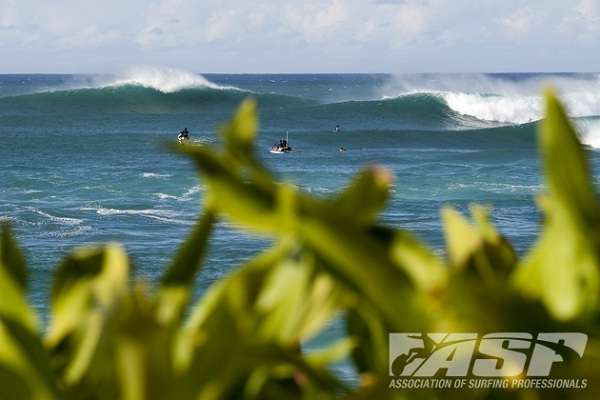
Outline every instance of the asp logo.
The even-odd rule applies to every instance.
[[[474,333],[389,333],[389,376],[406,377],[464,377],[468,376],[483,377],[511,377],[523,374],[528,377],[544,377],[550,374],[553,364],[562,362],[575,356],[583,357],[588,338],[587,334],[576,332],[550,333],[540,333],[536,335],[520,332],[499,332],[482,335]]]

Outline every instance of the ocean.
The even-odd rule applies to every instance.
[[[591,161],[595,186],[599,185],[600,137],[600,74],[242,74],[237,75],[207,74],[149,66],[132,68],[112,75],[0,75],[0,221],[9,223],[30,267],[30,301],[44,316],[52,273],[62,258],[76,247],[116,241],[123,245],[134,263],[136,275],[152,281],[158,278],[198,218],[204,187],[190,159],[168,149],[185,126],[193,143],[217,143],[217,132],[244,98],[252,95],[259,104],[260,132],[254,152],[277,177],[319,197],[335,196],[363,167],[374,164],[388,168],[395,176],[390,202],[381,216],[382,224],[410,231],[433,250],[443,255],[444,241],[440,220],[440,208],[447,203],[466,213],[472,203],[490,205],[492,221],[522,256],[536,239],[542,219],[534,198],[545,190],[535,138],[537,122],[544,114],[541,92],[548,83],[557,89],[578,129]],[[214,234],[206,267],[198,281],[198,293],[269,245],[268,239],[252,237],[223,220]],[[272,155],[268,148],[288,135],[293,153]]]

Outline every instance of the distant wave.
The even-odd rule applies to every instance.
[[[0,97],[0,114],[8,115],[14,110],[20,115],[30,112],[37,114],[51,113],[68,114],[75,112],[109,112],[124,113],[128,112],[153,113],[198,111],[198,107],[226,104],[237,104],[250,93],[233,86],[220,85],[207,80],[202,75],[178,69],[147,66],[131,66],[114,75],[66,75],[55,81],[51,86],[41,85],[37,88],[33,87],[21,93]]]
[[[144,178],[150,178],[167,179],[173,176],[171,175],[173,174],[167,174],[149,173],[143,173],[140,175]]]
[[[537,120],[541,118],[543,114],[543,105],[539,96],[506,96],[490,94],[468,93],[460,93],[446,92],[441,95],[451,109],[462,115],[475,117],[480,120],[513,124],[521,124]]]
[[[225,112],[228,116],[245,98],[252,96],[258,100],[260,107],[267,108],[290,108],[311,106],[318,103],[313,100],[278,93],[255,93],[230,86],[224,86],[211,83],[200,76],[185,75],[173,80],[162,80],[157,77],[148,76],[144,79],[139,79],[135,77],[125,78],[95,78],[95,83],[86,85],[68,85],[62,89],[43,90],[11,96],[0,97],[0,115],[53,114],[63,115],[78,114],[85,112],[96,113],[122,114],[127,113],[154,114],[177,113],[193,113],[211,111]]]
[[[44,91],[0,98],[0,114],[8,115],[14,113],[21,115],[29,113],[35,115],[52,113],[62,115],[85,112],[96,113],[115,113],[119,114],[131,112],[157,114],[179,112],[196,112],[210,108],[219,107],[225,104],[230,108],[249,95],[239,90],[226,90],[222,87],[216,89],[209,85],[185,88],[175,92],[168,92],[159,90],[151,86],[147,86],[129,81],[120,81],[115,83],[89,87]]]
[[[40,87],[39,91],[0,97],[0,116],[55,115],[77,116],[84,115],[159,114],[210,113],[226,120],[244,98],[251,96],[257,99],[263,124],[260,129],[278,128],[282,124],[292,126],[301,125],[303,129],[316,131],[342,123],[343,129],[388,131],[459,130],[482,130],[515,125],[527,125],[543,117],[542,86],[549,84],[557,89],[571,117],[578,122],[583,142],[600,149],[600,74],[435,74],[387,76],[344,94],[343,99],[332,101],[332,95],[321,87],[302,84],[282,88],[270,84],[266,85],[249,84],[243,78],[227,79],[213,77],[218,82],[235,82],[233,86],[213,82],[198,74],[177,69],[146,66],[128,67],[116,75],[92,75],[65,77],[50,89]]]
[[[126,70],[116,76],[110,81],[99,83],[104,86],[140,85],[141,86],[154,89],[164,93],[173,93],[187,89],[201,89],[206,88],[220,90],[242,90],[232,86],[222,86],[209,81],[201,75],[183,70],[171,68],[163,68],[151,66],[133,66],[125,69]]]
[[[369,121],[374,125],[385,121],[386,126],[400,128],[421,130],[436,129],[470,129],[487,127],[489,123],[470,116],[461,114],[449,106],[443,95],[433,92],[417,92],[400,95],[396,97],[385,97],[379,100],[348,101],[340,103],[327,104],[320,107],[332,117],[343,115]]]
[[[112,208],[98,207],[96,210],[97,214],[104,215],[125,215],[153,219],[168,222],[174,222],[186,224],[190,224],[192,222],[180,220],[181,214],[172,210],[143,209],[132,209]]]
[[[541,92],[545,86],[554,87],[559,93],[571,117],[579,117],[600,115],[600,75],[596,74],[423,74],[425,75],[396,76],[389,81],[383,91],[388,93],[387,97],[398,97],[420,93],[430,93],[442,97],[450,109],[461,115],[474,117],[479,120],[512,124],[521,124],[539,120],[544,114]]]
[[[582,143],[595,149],[600,149],[600,116],[591,117],[579,118],[575,119],[575,126],[580,134],[580,138]]]

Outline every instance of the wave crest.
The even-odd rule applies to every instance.
[[[513,96],[485,95],[474,93],[447,93],[443,94],[443,98],[451,109],[460,114],[474,117],[480,120],[515,124],[521,124],[540,119],[543,114],[543,106],[539,96]]]
[[[600,117],[593,117],[579,118],[574,120],[575,126],[580,135],[580,139],[583,144],[591,147],[595,149],[600,149]]]
[[[575,117],[595,116],[600,115],[600,95],[598,91],[600,78],[597,74],[455,74],[425,74],[423,75],[395,76],[384,87],[385,92],[397,95],[419,93],[431,93],[441,96],[450,109],[460,115],[473,117],[479,120],[509,124],[522,124],[538,120],[544,116],[544,104],[540,93],[542,88],[549,85],[556,88],[564,102],[570,116]]]
[[[221,86],[206,79],[202,75],[179,69],[171,68],[164,68],[152,66],[132,66],[127,68],[120,74],[118,74],[115,81],[106,86],[140,85],[147,88],[151,88],[164,93],[173,93],[187,89],[238,89],[234,87]]]

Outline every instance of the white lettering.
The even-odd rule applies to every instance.
[[[527,376],[549,376],[553,363],[564,361],[563,354],[565,354],[567,349],[573,350],[582,358],[587,342],[588,338],[586,334],[574,332],[568,332],[566,333],[540,333],[537,338],[529,367],[527,372]]]
[[[578,356],[583,357],[588,338],[586,334],[577,332],[541,333],[537,335],[521,332],[494,332],[482,336],[476,333],[397,333],[389,335],[389,366],[390,376],[424,378],[461,377],[487,377],[492,378],[527,377],[548,377],[554,364]],[[397,381],[393,384],[406,384],[402,381]],[[432,382],[424,382],[425,386]]]
[[[473,333],[449,333],[445,339],[437,344],[432,353],[419,367],[412,376],[430,377],[435,376],[439,370],[446,370],[445,376],[466,376],[469,370],[470,365],[476,342],[477,334]]]
[[[524,371],[528,357],[522,352],[512,350],[515,349],[528,349],[531,347],[532,335],[527,333],[493,333],[484,336],[481,341],[479,347],[480,353],[494,358],[490,359],[479,359],[475,360],[472,371],[475,376],[498,377],[505,377],[519,375]]]

